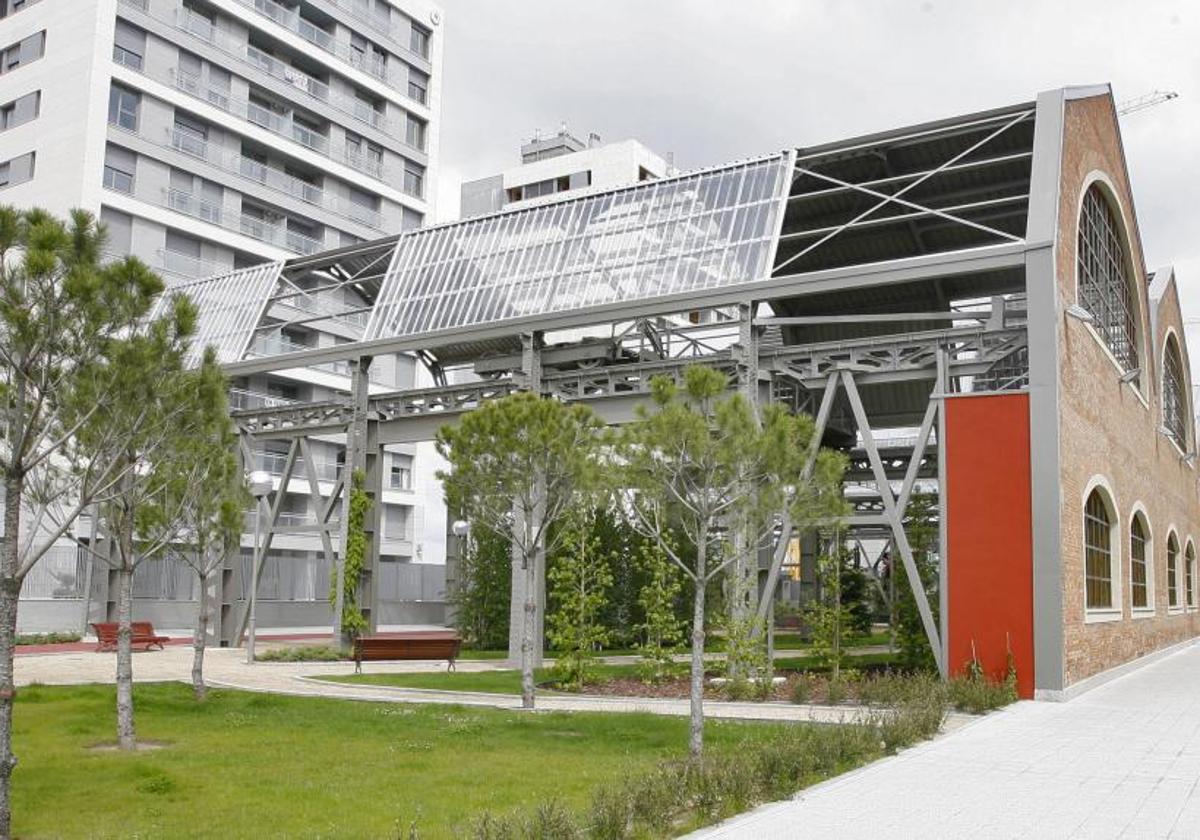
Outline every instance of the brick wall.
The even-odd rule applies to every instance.
[[[1062,579],[1066,685],[1197,634],[1200,622],[1195,612],[1167,614],[1166,553],[1168,525],[1176,526],[1180,547],[1180,563],[1188,539],[1200,540],[1200,505],[1196,466],[1184,464],[1177,446],[1161,433],[1161,353],[1168,327],[1183,335],[1177,295],[1172,284],[1163,296],[1151,336],[1151,307],[1129,185],[1110,97],[1102,96],[1066,102],[1059,214],[1059,240],[1056,256],[1060,313],[1075,301],[1077,216],[1084,186],[1095,171],[1103,172],[1113,186],[1128,234],[1142,327],[1138,351],[1142,373],[1140,385],[1120,383],[1120,369],[1092,328],[1077,319],[1065,316],[1060,351],[1060,433],[1062,507]],[[1086,623],[1084,605],[1083,496],[1090,479],[1099,473],[1112,489],[1119,519],[1120,592],[1121,619],[1103,623]],[[1153,568],[1153,617],[1133,618],[1130,608],[1129,559],[1129,522],[1136,502],[1145,508],[1151,532],[1150,557]],[[1186,370],[1188,352],[1181,344]]]

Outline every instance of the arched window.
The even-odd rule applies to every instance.
[[[1179,545],[1176,537],[1174,533],[1168,535],[1167,548],[1167,582],[1168,606],[1173,608],[1179,606],[1178,589],[1178,565]]]
[[[1139,367],[1137,343],[1137,305],[1134,286],[1131,280],[1128,260],[1120,233],[1120,225],[1111,205],[1098,184],[1092,184],[1085,193],[1079,223],[1077,258],[1079,304],[1094,317],[1094,325],[1122,367],[1128,371]]]
[[[1196,561],[1193,543],[1189,540],[1186,548],[1184,562],[1185,594],[1187,607],[1196,607],[1195,592],[1195,563]]]
[[[1084,514],[1085,584],[1085,605],[1087,609],[1112,609],[1115,605],[1114,599],[1112,565],[1114,554],[1113,550],[1112,527],[1115,518],[1102,491],[1098,488],[1092,490],[1086,500]]]
[[[1184,377],[1182,360],[1178,344],[1174,335],[1168,335],[1163,355],[1163,380],[1162,384],[1163,404],[1163,424],[1183,450],[1187,450],[1188,437],[1187,432],[1187,395]]]
[[[1144,609],[1149,606],[1147,560],[1147,534],[1142,515],[1135,513],[1130,526],[1130,565],[1131,609]]]

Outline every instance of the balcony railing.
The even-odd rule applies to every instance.
[[[171,188],[164,188],[160,205],[164,207],[243,234],[275,246],[304,255],[310,255],[324,249],[324,242],[267,220],[254,217],[241,212],[229,211],[197,194]],[[145,196],[137,196],[145,200]]]
[[[244,5],[251,8],[326,52],[369,74],[397,90],[398,89],[386,63],[376,57],[357,52],[347,44],[339,41],[333,35],[300,16],[299,11],[287,8],[271,0],[237,0]]]
[[[385,19],[372,12],[369,2],[365,0],[330,0],[334,5],[345,10],[355,17],[369,25],[373,31],[385,36],[391,41],[397,52],[416,57],[424,61],[429,61],[428,56],[412,50],[409,41],[411,33],[407,28],[402,30],[392,25],[390,19]]]
[[[272,356],[315,349],[313,346],[298,343],[278,334],[259,336],[250,352],[260,356]],[[339,360],[330,362],[311,364],[300,364],[301,367],[332,373],[349,379],[352,373],[349,362]],[[393,388],[396,383],[387,381],[381,369],[371,367],[368,374],[368,381],[373,383]]]
[[[280,407],[294,404],[293,400],[243,389],[229,389],[229,403],[230,407],[237,410]],[[272,455],[275,453],[259,453],[263,455]]]
[[[277,477],[282,475],[286,467],[287,457],[286,453],[263,451],[254,453],[254,469],[265,471],[269,474]],[[343,465],[335,462],[325,461],[318,461],[315,465],[317,478],[321,481],[336,481],[343,469]],[[308,467],[306,459],[297,457],[292,474],[293,480],[302,479],[308,475]]]
[[[156,250],[157,260],[156,267],[165,272],[189,279],[199,279],[229,272],[230,266],[204,260],[187,254],[164,248]]]
[[[252,45],[240,40],[231,33],[213,26],[211,21],[187,8],[176,10],[174,25],[181,30],[201,40],[278,81],[282,81],[310,97],[362,122],[398,140],[401,134],[393,130],[385,115],[361,100],[332,90],[329,85]],[[162,16],[147,12],[150,16],[161,20]]]

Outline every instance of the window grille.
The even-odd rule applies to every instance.
[[[1167,575],[1168,607],[1175,607],[1179,606],[1178,597],[1177,574],[1179,548],[1176,538],[1173,533],[1168,539],[1167,554]]]
[[[1163,420],[1165,428],[1169,431],[1181,448],[1187,450],[1187,401],[1183,373],[1183,367],[1178,345],[1173,336],[1169,336],[1167,342],[1164,357],[1163,384]]]
[[[1079,303],[1094,317],[1094,325],[1124,370],[1132,370],[1138,367],[1138,354],[1136,342],[1136,305],[1133,298],[1134,288],[1129,275],[1128,260],[1119,233],[1118,223],[1110,205],[1097,186],[1093,185],[1085,195],[1080,217],[1077,254]]]
[[[1146,539],[1145,530],[1140,516],[1134,516],[1131,526],[1130,543],[1131,578],[1131,606],[1136,609],[1148,607],[1148,582],[1146,552]]]
[[[1111,525],[1111,518],[1106,504],[1099,490],[1093,490],[1086,502],[1084,519],[1085,579],[1086,609],[1109,609],[1113,608]]]
[[[1195,597],[1194,577],[1195,555],[1193,546],[1189,543],[1186,550],[1184,568],[1186,605],[1193,608],[1196,604]]]

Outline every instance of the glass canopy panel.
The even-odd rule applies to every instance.
[[[171,287],[157,301],[152,312],[152,318],[163,312],[169,300],[176,294],[186,295],[198,309],[197,333],[193,341],[188,363],[197,364],[206,346],[215,347],[218,362],[224,364],[242,359],[249,345],[252,333],[262,316],[268,297],[274,289],[283,266],[283,262],[272,262]]]
[[[403,337],[480,326],[512,320],[728,287],[765,279],[788,180],[787,159],[781,155],[718,169],[648,182],[620,190],[406,233],[386,276],[364,339]]]

